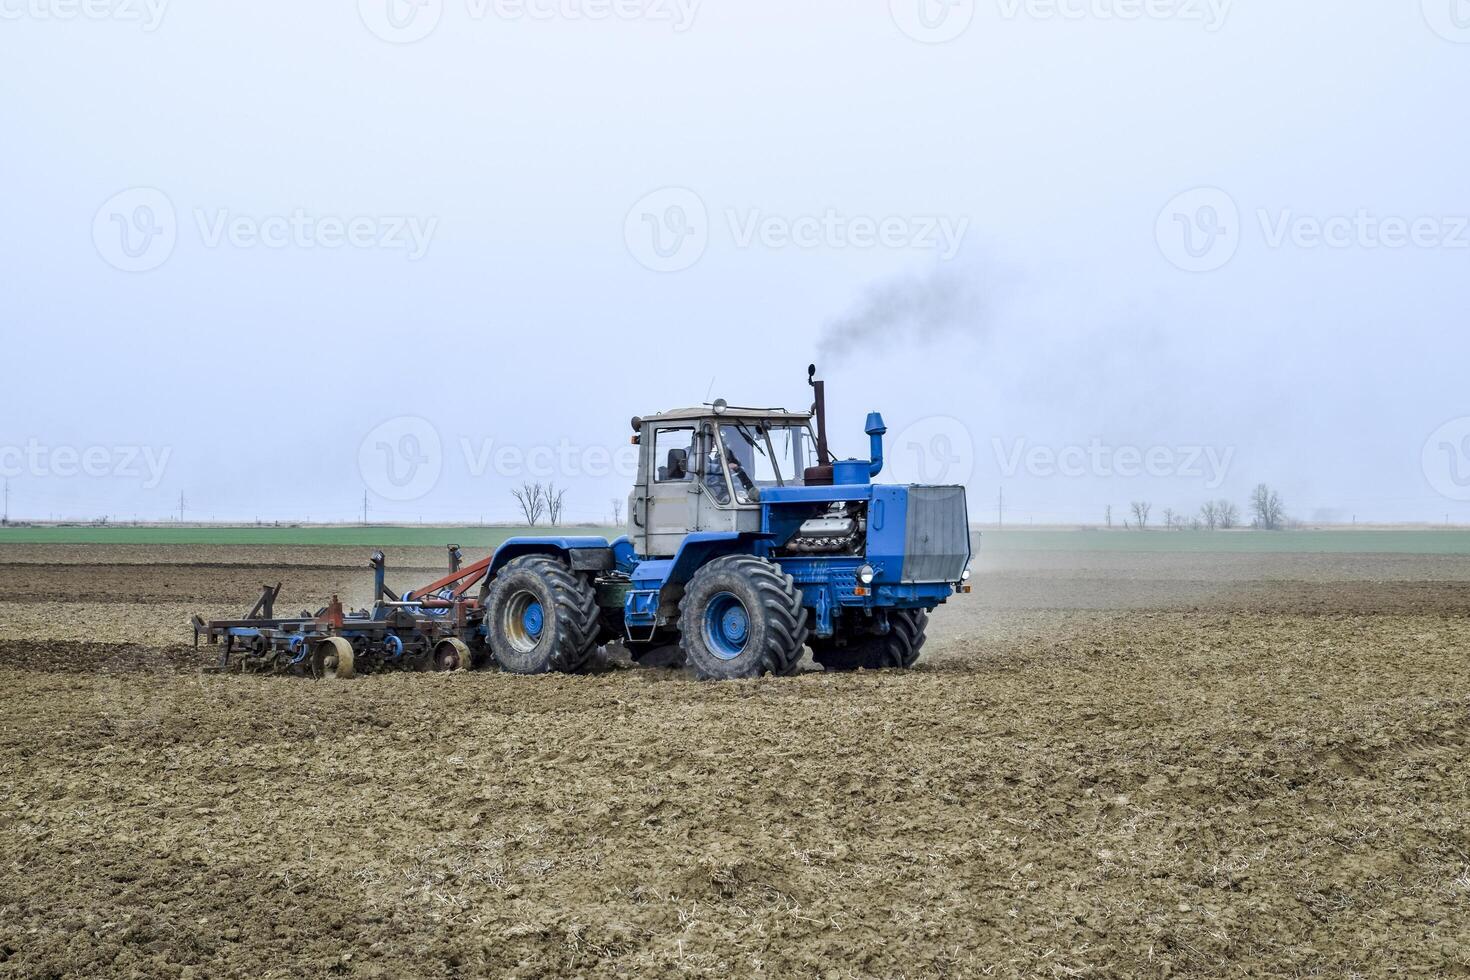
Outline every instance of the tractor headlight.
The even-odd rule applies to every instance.
[[[865,586],[871,585],[876,576],[876,570],[871,566],[866,564],[857,571],[858,578],[861,584]]]
[[[964,581],[969,581],[971,578],[971,569],[967,566],[962,573],[961,580]]]

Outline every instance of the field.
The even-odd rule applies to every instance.
[[[615,647],[593,676],[521,678],[495,673],[378,676],[333,683],[203,674],[186,632],[189,614],[238,615],[265,582],[285,581],[285,609],[370,598],[365,547],[389,547],[390,581],[428,578],[442,566],[444,531],[337,529],[338,539],[179,537],[0,538],[0,977],[818,976],[1470,976],[1470,546],[1470,534],[1395,532],[1205,535],[1015,532],[987,536],[972,595],[939,610],[919,669],[712,685],[630,665]],[[505,528],[448,533],[469,547]]]

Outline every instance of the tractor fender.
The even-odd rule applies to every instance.
[[[487,581],[493,580],[500,570],[511,561],[529,555],[547,555],[565,560],[575,571],[608,571],[614,567],[614,549],[604,537],[548,537],[540,538],[520,537],[508,539],[495,552],[488,570]]]
[[[686,537],[668,567],[663,586],[684,586],[699,569],[714,559],[735,554],[755,554],[761,550],[759,546],[773,539],[772,534],[759,532],[694,532]]]

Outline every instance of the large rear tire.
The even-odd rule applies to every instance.
[[[928,611],[921,610],[891,610],[888,616],[890,631],[882,635],[861,635],[850,638],[843,646],[833,639],[812,639],[813,659],[829,671],[850,671],[860,669],[908,669],[917,662],[926,639]]]
[[[534,555],[513,560],[500,572],[490,590],[485,605],[490,648],[502,669],[519,674],[538,674],[554,671],[576,673],[585,669],[596,653],[599,630],[599,612],[593,587],[585,578],[575,575],[566,563],[548,556]]]
[[[794,672],[803,654],[808,631],[808,614],[793,580],[770,561],[745,555],[718,558],[701,568],[688,583],[680,607],[680,643],[687,664],[700,679],[722,680],[758,677],[767,674],[787,675]]]

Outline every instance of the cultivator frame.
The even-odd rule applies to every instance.
[[[376,583],[373,607],[348,613],[337,596],[315,614],[305,611],[295,617],[276,617],[274,612],[283,584],[263,585],[261,596],[242,619],[207,621],[193,617],[194,644],[224,645],[215,670],[307,674],[319,678],[398,670],[420,671],[469,669],[486,657],[481,596],[469,593],[486,578],[492,558],[463,567],[460,546],[448,545],[449,574],[424,587],[399,594],[387,586],[385,553],[375,550],[370,561]]]

